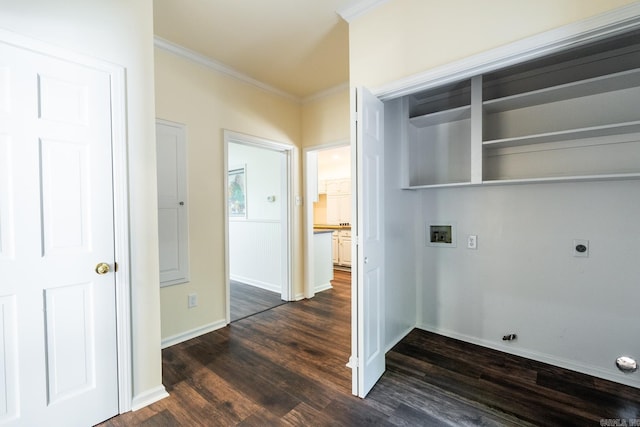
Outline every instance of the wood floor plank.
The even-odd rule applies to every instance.
[[[389,418],[389,422],[393,425],[407,427],[420,427],[418,426],[431,427],[448,426],[448,423],[418,409],[401,403],[400,405]]]
[[[188,379],[188,385],[192,388],[206,400],[211,408],[212,418],[220,425],[234,425],[247,418],[261,409],[261,406],[250,400],[248,396],[239,391],[232,385],[210,371],[203,369]]]
[[[233,322],[251,316],[255,314],[278,306],[287,303],[281,299],[281,294],[263,289],[243,283],[231,280],[230,283],[230,320]]]
[[[282,418],[284,421],[292,426],[303,426],[326,427],[336,426],[335,420],[328,414],[318,410],[305,403],[302,403],[295,408]]]
[[[313,299],[281,305],[235,322],[230,326],[198,337],[163,350],[163,382],[171,396],[138,411],[124,414],[102,423],[102,427],[147,426],[311,426],[519,426],[599,426],[601,419],[625,420],[628,424],[640,419],[640,390],[419,330],[413,330],[386,355],[387,370],[365,400],[351,395],[351,369],[344,367],[351,353],[350,303],[351,291],[349,273],[336,272],[332,288],[317,294]]]

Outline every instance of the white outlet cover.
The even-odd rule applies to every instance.
[[[477,249],[477,235],[469,235],[468,237],[467,244],[467,248],[470,249]]]
[[[188,308],[193,308],[197,306],[197,294],[189,294],[188,297]]]

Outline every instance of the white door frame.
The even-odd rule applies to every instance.
[[[113,192],[115,260],[117,267],[115,271],[117,347],[118,374],[118,391],[119,413],[130,412],[132,405],[132,368],[131,364],[132,348],[131,344],[130,289],[129,222],[127,159],[126,96],[126,80],[124,67],[83,55],[12,32],[0,28],[0,42],[9,45],[105,72],[110,75],[111,89],[111,114],[113,175]]]
[[[225,256],[225,282],[226,304],[226,323],[230,324],[230,264],[229,241],[229,232],[228,191],[228,158],[229,144],[234,143],[257,147],[279,152],[284,155],[284,169],[282,173],[282,193],[286,198],[281,205],[281,212],[282,250],[283,254],[282,259],[283,282],[282,287],[282,299],[286,301],[293,301],[295,297],[292,278],[293,220],[294,215],[292,199],[293,189],[293,154],[296,148],[292,145],[278,142],[225,129],[223,133],[224,145],[224,161],[223,174],[224,196]]]
[[[317,168],[309,168],[310,158],[310,153],[341,147],[352,145],[349,139],[345,139],[328,143],[307,147],[303,149],[303,169],[304,173],[303,182],[303,194],[304,198],[307,202],[304,209],[304,223],[303,227],[305,239],[304,262],[305,279],[304,280],[304,298],[311,298],[315,296],[314,283],[315,272],[314,271],[314,247],[313,243],[314,219],[314,213],[313,200],[316,198],[312,191],[317,191],[317,187],[311,184],[317,181],[317,175],[314,179],[309,175],[313,173],[317,174]]]

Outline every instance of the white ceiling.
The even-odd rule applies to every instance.
[[[154,33],[161,38],[222,63],[240,73],[301,99],[348,83],[348,24],[335,12],[352,4],[354,0],[154,0]]]
[[[351,175],[351,146],[346,146],[318,151],[318,180],[349,178]]]

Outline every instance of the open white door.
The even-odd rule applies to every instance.
[[[356,224],[357,236],[355,248],[357,255],[356,269],[352,273],[352,301],[356,332],[352,347],[358,352],[351,361],[354,372],[354,394],[364,398],[384,372],[385,368],[384,335],[384,216],[384,200],[383,196],[384,168],[383,158],[384,140],[384,104],[364,88],[359,88],[355,94],[355,103],[357,122],[355,128],[356,151],[355,160],[356,177],[355,182],[356,196]]]

